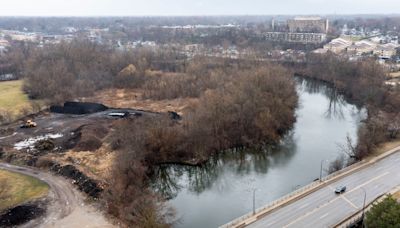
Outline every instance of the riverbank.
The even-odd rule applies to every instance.
[[[273,201],[294,190],[306,185],[319,177],[320,172],[321,160],[335,160],[340,150],[337,144],[345,144],[347,134],[356,140],[359,123],[365,118],[365,110],[349,103],[340,95],[331,97],[330,89],[326,83],[311,83],[306,79],[304,80],[296,80],[296,90],[299,97],[299,103],[296,113],[297,120],[292,130],[282,139],[278,145],[257,150],[239,150],[227,151],[216,156],[200,167],[176,165],[166,165],[159,169],[156,174],[157,182],[151,185],[157,192],[167,196],[170,205],[177,209],[177,216],[181,221],[176,227],[191,227],[195,228],[208,227],[216,227],[251,211],[253,202],[252,197],[255,188],[255,208],[259,207]],[[323,175],[326,175],[327,162],[323,162]]]

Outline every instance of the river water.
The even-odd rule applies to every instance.
[[[169,204],[176,209],[179,222],[176,227],[201,228],[216,227],[245,214],[252,211],[253,205],[253,190],[255,189],[256,197],[255,206],[258,208],[300,187],[308,184],[319,177],[321,160],[323,165],[323,175],[325,175],[330,161],[334,160],[342,153],[339,145],[346,144],[346,136],[350,136],[355,142],[357,130],[361,120],[366,116],[364,109],[360,109],[348,102],[325,84],[317,81],[299,78],[295,78],[297,91],[299,96],[299,106],[296,112],[297,120],[292,131],[284,138],[279,146],[261,151],[243,150],[236,150],[223,153],[213,158],[205,165],[201,167],[192,167],[171,165],[162,167],[158,170],[158,177],[153,187],[157,190],[170,198]]]

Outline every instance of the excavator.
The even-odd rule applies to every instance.
[[[21,125],[21,128],[33,128],[37,126],[37,123],[31,120],[27,120],[24,124]]]

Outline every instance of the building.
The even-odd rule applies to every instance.
[[[352,45],[352,42],[346,39],[342,38],[339,37],[339,38],[334,39],[323,47],[324,50],[329,51],[336,53],[339,53],[347,50],[348,47]]]
[[[289,32],[294,33],[328,33],[329,27],[329,23],[328,19],[323,19],[319,17],[296,17],[296,18],[288,20],[287,23],[289,31]]]
[[[326,34],[322,33],[300,33],[280,32],[268,32],[264,35],[266,39],[272,41],[290,42],[305,43],[321,43],[325,41],[326,39]]]
[[[7,49],[10,45],[8,41],[3,39],[0,39],[0,55],[3,55],[7,50]]]
[[[273,18],[271,25],[272,32],[268,32],[264,35],[267,40],[284,42],[311,43],[323,43],[326,39],[326,35],[328,31],[329,27],[329,23],[327,19],[322,19],[318,17],[296,17],[296,18],[288,20],[284,23],[281,21],[276,21]]]
[[[365,54],[372,53],[377,46],[377,44],[373,42],[366,40],[363,40],[356,42],[347,48],[347,52],[351,54],[360,55]]]
[[[373,54],[379,56],[379,57],[384,59],[388,59],[397,54],[397,49],[400,46],[392,43],[388,43],[388,44],[379,45],[373,50]]]

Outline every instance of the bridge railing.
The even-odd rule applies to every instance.
[[[235,227],[241,227],[240,225],[244,223],[244,221],[254,216],[254,221],[255,220],[263,216],[277,207],[283,205],[292,201],[299,197],[304,197],[306,193],[311,193],[318,190],[321,187],[331,182],[335,181],[335,178],[341,175],[349,174],[363,168],[367,165],[373,164],[375,162],[387,157],[400,150],[400,146],[388,151],[376,157],[369,161],[363,161],[355,163],[340,170],[321,178],[321,181],[315,181],[307,185],[281,197],[256,210],[254,214],[252,213],[248,213],[232,221],[221,226],[221,228]]]
[[[221,226],[219,227],[224,228],[226,228],[236,226],[247,219],[252,218],[250,217],[260,214],[256,217],[262,216],[264,211],[265,211],[266,214],[269,210],[271,210],[277,206],[290,201],[289,199],[295,199],[295,197],[300,196],[305,193],[312,189],[317,188],[317,186],[322,186],[327,183],[326,182],[339,175],[348,171],[353,170],[357,167],[361,167],[361,163],[356,163],[352,165],[351,165],[331,174],[326,176],[321,179],[323,181],[315,181],[298,189],[287,194],[271,202],[266,205],[255,210],[255,215],[251,212],[244,215],[228,223]]]
[[[319,182],[315,181],[311,183],[285,195],[273,201],[262,207],[258,208],[255,210],[255,214],[253,214],[253,212],[248,213],[230,222],[219,227],[224,228],[226,228],[234,226],[239,224],[245,220],[253,216],[258,214],[263,211],[265,211],[271,208],[271,209],[281,204],[286,201],[287,201],[291,198],[296,196],[307,191],[316,186],[320,184]]]

